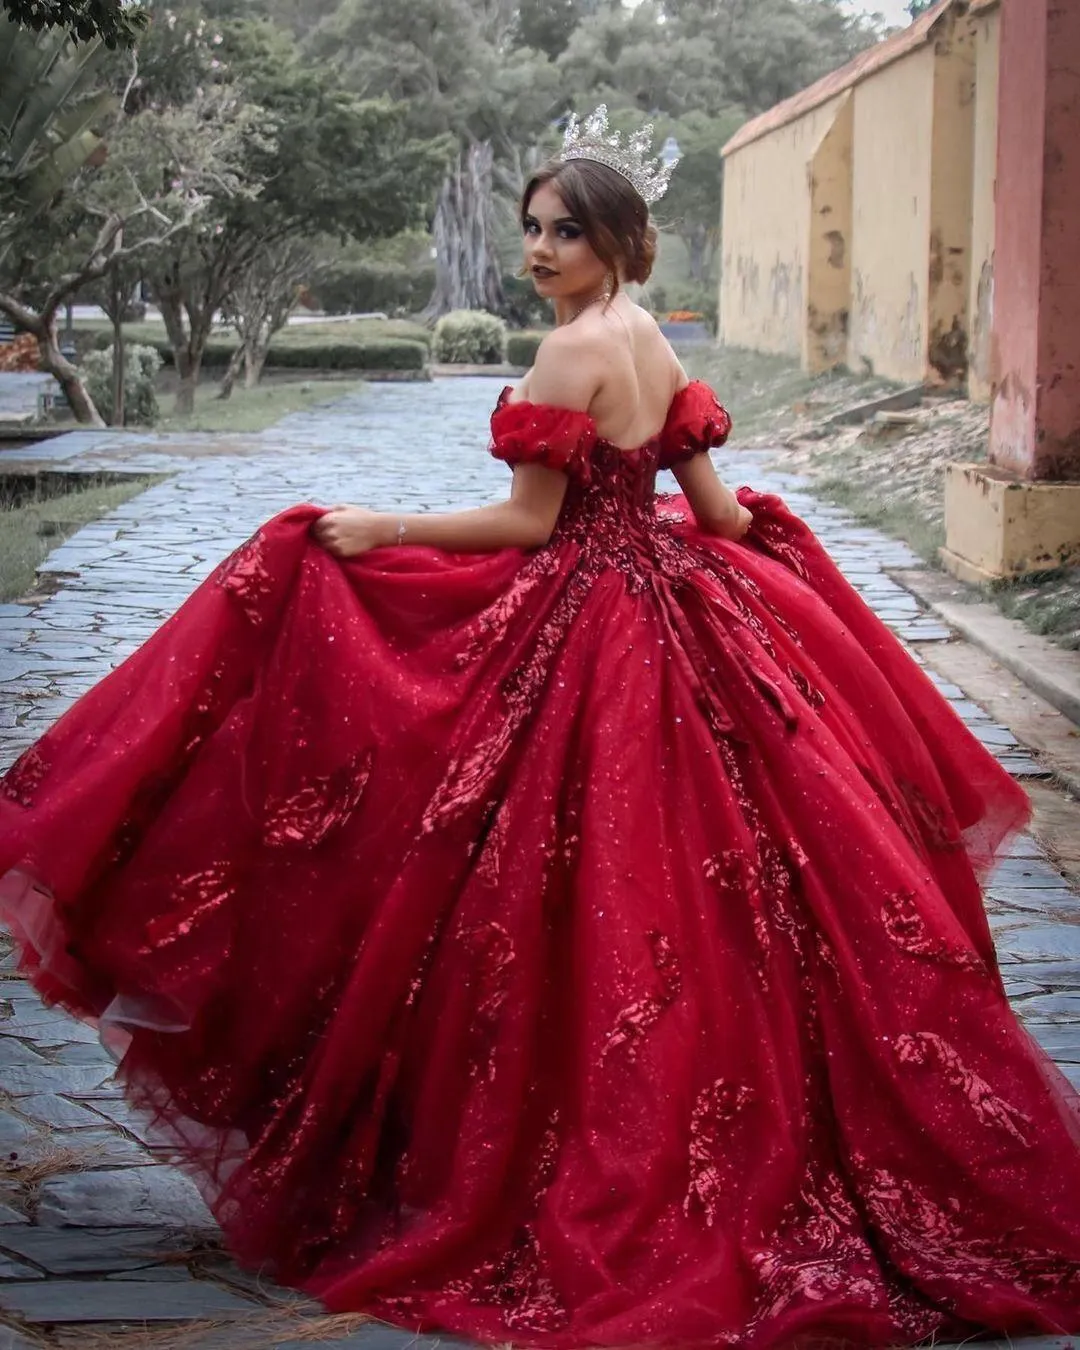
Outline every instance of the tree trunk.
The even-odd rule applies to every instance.
[[[113,401],[112,424],[121,427],[125,424],[125,344],[122,319],[122,305],[114,308],[113,327]]]
[[[73,414],[79,423],[102,428],[106,425],[88,393],[77,368],[60,353],[57,331],[57,314],[55,310],[41,316],[39,328],[31,329],[38,341],[42,367],[57,379],[63,390]]]
[[[165,292],[158,295],[158,301],[173,353],[177,382],[175,412],[181,416],[190,415],[194,411],[196,390],[204,351],[209,334],[212,311],[209,316],[203,310],[186,306],[182,298],[175,293]],[[187,330],[184,324],[185,308],[187,315]]]
[[[176,392],[175,413],[180,416],[188,416],[193,413],[195,405],[195,396],[201,363],[201,354],[197,360],[188,349],[176,354],[178,382]]]
[[[228,400],[231,396],[236,378],[244,361],[244,348],[242,343],[233,353],[222,380],[218,395],[219,400]]]
[[[493,151],[489,142],[470,144],[461,154],[457,164],[444,181],[437,203],[433,232],[436,255],[436,287],[425,313],[428,318],[437,318],[453,309],[481,309],[498,314],[506,307],[494,241],[494,211],[492,191]]]
[[[244,351],[245,365],[245,387],[249,389],[254,388],[259,384],[268,355],[270,342],[272,338],[272,334],[266,337],[265,341],[254,342],[245,347]]]

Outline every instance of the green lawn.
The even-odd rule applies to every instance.
[[[72,489],[70,481],[64,485],[70,490],[57,492],[58,484],[44,475],[28,494],[20,486],[17,491],[0,479],[0,602],[23,596],[33,588],[36,569],[52,550],[86,524],[101,517],[150,486],[155,480],[149,477],[133,478],[119,483],[103,478],[87,477],[86,486]]]
[[[216,397],[219,384],[218,379],[206,379],[200,383],[193,414],[187,418],[168,413],[175,400],[171,394],[163,394],[160,399],[164,414],[156,425],[155,430],[171,433],[190,431],[195,432],[244,433],[261,431],[289,414],[360,391],[364,381],[344,379],[309,380],[265,379],[257,388],[249,390],[237,385],[228,401]]]

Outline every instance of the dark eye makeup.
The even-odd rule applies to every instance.
[[[561,237],[568,239],[575,239],[580,237],[583,232],[580,226],[569,220],[555,222],[557,230]],[[538,220],[532,216],[526,216],[523,221],[523,228],[525,233],[532,233],[540,229]]]

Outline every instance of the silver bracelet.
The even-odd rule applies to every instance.
[[[397,525],[396,538],[396,545],[401,545],[404,543],[406,531],[406,524],[404,518],[399,518]]]

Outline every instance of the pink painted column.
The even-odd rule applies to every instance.
[[[997,155],[990,461],[1026,480],[1080,480],[1080,0],[1002,0],[998,151]]]

